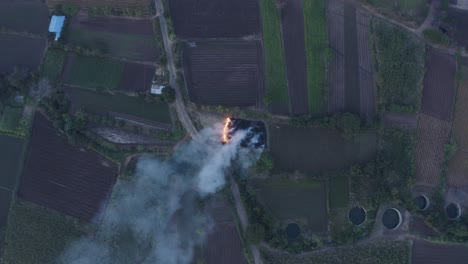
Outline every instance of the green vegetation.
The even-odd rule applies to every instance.
[[[163,102],[146,102],[143,98],[126,96],[121,94],[114,94],[98,93],[81,89],[73,89],[69,92],[76,97],[76,102],[78,107],[86,111],[90,111],[91,113],[104,114],[111,112],[115,112],[149,120],[169,124],[171,120],[167,103]]]
[[[320,118],[297,118],[291,119],[291,125],[299,128],[314,127],[318,127],[332,129],[340,131],[344,139],[350,139],[359,134],[362,130],[360,117],[357,115],[349,113],[338,113],[333,115]]]
[[[404,22],[418,25],[422,23],[426,16],[429,9],[428,0],[364,0],[369,4],[378,9],[385,14]]]
[[[330,54],[327,45],[326,7],[326,0],[309,0],[303,2],[304,25],[307,68],[307,78],[308,94],[309,110],[313,113],[321,113],[323,109],[325,97],[325,85],[327,66]]]
[[[450,38],[445,34],[440,31],[440,30],[432,28],[428,28],[423,31],[424,38],[434,44],[445,46],[448,46],[450,43]]]
[[[289,107],[289,102],[287,88],[286,75],[284,57],[284,51],[282,45],[279,10],[277,8],[275,0],[260,0],[260,8],[262,20],[263,42],[265,58],[265,77],[267,90],[265,99],[265,103],[269,104],[272,103],[287,104]]]
[[[264,264],[268,264],[318,263],[323,264],[346,264],[350,263],[371,264],[401,264],[410,263],[410,247],[406,241],[379,241],[356,246],[306,254],[301,256],[297,256],[289,254],[263,252]]]
[[[18,126],[22,117],[23,112],[23,108],[19,107],[17,107],[5,106],[3,113],[0,120],[0,131],[3,132],[11,134],[16,134]]]
[[[413,112],[419,111],[420,106],[422,83],[421,85],[425,67],[425,49],[424,44],[409,33],[398,27],[379,20],[373,20],[372,27],[373,40],[375,47],[377,63],[376,68],[376,80],[379,93],[380,107],[384,110],[388,110],[393,105],[408,108]]]
[[[328,192],[329,206],[331,209],[340,208],[346,207],[348,205],[349,197],[349,182],[347,176],[348,175],[337,175],[339,176],[331,177],[329,180],[328,188],[329,188]]]
[[[172,103],[175,102],[176,98],[176,94],[175,89],[169,86],[165,86],[167,87],[163,88],[161,96],[163,101],[168,103]]]
[[[41,75],[46,78],[53,82],[54,81],[58,78],[62,70],[65,60],[66,55],[65,51],[64,51],[60,49],[49,49],[47,52],[45,59],[41,68]]]
[[[74,85],[92,88],[114,90],[118,87],[124,67],[124,63],[106,58],[94,57],[76,56],[74,63],[70,72],[66,78],[65,82]]]
[[[257,171],[261,172],[265,172],[268,173],[272,170],[274,166],[273,159],[268,151],[263,151],[260,158],[257,162],[256,167]]]
[[[16,201],[13,205],[10,214],[8,226],[6,233],[3,259],[3,263],[7,264],[54,263],[56,259],[69,243],[84,234],[78,222],[55,211],[50,210],[28,202],[22,201]]]
[[[0,135],[0,166],[2,170],[0,173],[0,187],[4,187],[10,189],[14,189],[17,177],[21,171],[21,166],[23,158],[25,144],[23,139],[8,136]]]
[[[140,17],[144,17],[148,11],[135,8],[119,8],[107,6],[93,6],[88,9],[88,14],[91,16],[125,16]]]

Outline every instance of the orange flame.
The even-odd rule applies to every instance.
[[[222,140],[223,143],[228,143],[229,141],[228,135],[229,131],[229,126],[231,122],[231,119],[228,117],[227,116],[225,123],[223,131]]]

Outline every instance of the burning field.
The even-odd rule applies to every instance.
[[[245,131],[245,137],[242,139],[241,144],[242,147],[259,148],[264,148],[266,145],[267,136],[266,135],[266,128],[264,123],[260,121],[256,121],[227,117],[224,124],[222,138],[222,143],[225,144],[229,143],[232,137],[239,131]]]

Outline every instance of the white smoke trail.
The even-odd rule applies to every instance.
[[[152,264],[156,263],[167,264],[187,264],[192,262],[194,246],[199,245],[203,242],[210,225],[209,217],[203,214],[196,202],[202,198],[217,191],[225,185],[225,172],[234,159],[239,160],[245,168],[260,156],[258,150],[254,154],[246,155],[249,150],[239,148],[245,133],[239,132],[234,135],[229,144],[220,144],[220,132],[223,126],[219,124],[212,128],[203,130],[199,141],[190,143],[181,147],[172,157],[164,161],[153,158],[142,158],[138,163],[135,175],[129,180],[119,180],[114,188],[111,202],[105,213],[104,219],[95,237],[84,237],[72,243],[59,258],[59,263],[74,264],[124,264],[131,263]],[[241,159],[237,159],[240,150],[244,153]]]

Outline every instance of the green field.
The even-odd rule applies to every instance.
[[[380,20],[374,19],[372,25],[373,41],[377,63],[376,68],[376,81],[378,89],[379,101],[380,106],[385,110],[412,112],[418,112],[421,102],[422,80],[425,69],[425,48],[424,43],[403,29]]]
[[[26,264],[39,263],[43,264],[54,263],[58,257],[69,243],[84,234],[76,220],[65,216],[55,211],[47,209],[31,203],[23,201],[16,201],[13,205],[10,214],[6,233],[3,260],[3,264]]]
[[[275,165],[275,170],[286,171],[294,171],[296,170],[307,173],[313,173],[344,169],[354,164],[366,162],[374,158],[377,148],[377,134],[373,131],[362,132],[352,139],[345,140],[339,131],[332,129],[321,128],[317,127],[301,128],[283,125],[270,125],[269,129],[270,135],[270,149]]]
[[[280,24],[279,10],[277,9],[275,0],[260,0],[260,7],[262,20],[263,40],[263,44],[265,56],[265,77],[267,90],[267,94],[265,100],[267,103],[278,104],[285,104],[289,106],[289,101],[287,89],[286,75],[284,57],[284,52],[282,44],[282,40]]]
[[[6,107],[3,109],[3,113],[0,119],[0,131],[3,132],[14,134],[17,132],[17,128],[20,120],[21,120],[23,112],[23,108],[19,107],[4,106]]]
[[[67,73],[64,81],[69,84],[74,85],[92,88],[113,90],[117,89],[124,69],[124,63],[114,60],[105,58],[95,57],[76,56],[73,61],[70,69]]]
[[[327,228],[327,209],[325,185],[321,182],[307,179],[292,180],[280,178],[281,179],[259,180],[252,181],[261,202],[274,217],[287,224],[291,221],[295,222],[311,231],[325,231]]]
[[[41,68],[41,75],[51,81],[56,81],[59,76],[62,70],[64,63],[66,55],[65,51],[64,51],[60,49],[49,49],[46,54],[46,55],[45,59]]]
[[[429,8],[426,0],[364,0],[369,4],[378,9],[385,14],[404,22],[409,22],[417,25],[421,24],[424,20],[427,14]]]
[[[349,184],[348,179],[346,175],[339,175],[337,176],[331,177],[329,180],[328,189],[329,205],[331,209],[340,208],[346,207],[348,205],[349,197]]]
[[[317,263],[324,264],[410,264],[410,255],[411,255],[409,243],[406,241],[376,241],[351,247],[342,248],[310,253],[306,254],[298,255],[279,253],[263,252],[264,264],[313,264]]]
[[[111,112],[115,112],[149,120],[168,124],[171,123],[171,119],[167,103],[161,102],[148,102],[141,98],[127,96],[120,94],[116,94],[112,95],[103,93],[98,93],[86,90],[75,88],[70,88],[67,92],[71,95],[73,104],[82,109],[95,113],[101,114]]]
[[[326,0],[308,0],[303,2],[304,25],[305,35],[306,60],[307,64],[307,77],[308,95],[309,109],[311,113],[322,113],[324,105],[326,72],[328,56],[327,41],[326,10]]]

